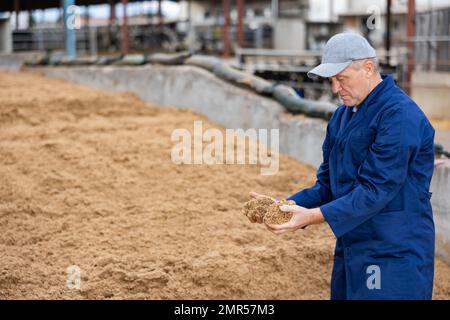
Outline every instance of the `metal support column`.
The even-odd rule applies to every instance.
[[[237,0],[238,17],[237,26],[237,34],[238,46],[239,48],[243,48],[244,42],[244,26],[243,22],[244,18],[244,0]]]
[[[127,0],[122,0],[123,12],[122,31],[122,54],[127,54],[129,50],[128,33],[128,28],[127,9]]]
[[[405,90],[410,96],[411,92],[411,86],[412,74],[414,66],[414,48],[415,44],[413,40],[415,35],[415,17],[416,13],[415,4],[415,0],[408,0],[408,4],[407,27],[407,62],[406,81]]]
[[[277,0],[272,0],[271,2],[272,18],[273,19],[275,20],[278,19],[279,11],[279,1]]]
[[[15,19],[15,30],[18,30],[19,28],[19,19],[20,9],[20,5],[19,0],[14,0]]]
[[[390,56],[391,36],[391,5],[392,1],[391,0],[387,0],[386,21],[386,25],[385,44],[386,59],[386,63],[389,67],[390,63]]]
[[[110,9],[109,24],[111,26],[115,24],[116,17],[115,6],[115,1],[113,0],[109,0]]]
[[[75,20],[75,16],[76,11],[74,9],[74,0],[64,0],[63,5],[64,3],[64,19],[65,41],[65,47],[67,56],[74,58],[76,57],[76,40],[75,27],[76,29]]]

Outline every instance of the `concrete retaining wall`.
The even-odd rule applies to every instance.
[[[433,177],[430,191],[433,193],[432,198],[432,202],[436,232],[436,253],[444,258],[450,264],[450,166],[437,166],[435,170]]]
[[[448,111],[448,102],[450,99],[450,72],[414,71],[412,77],[412,97],[429,117],[432,117],[446,119],[450,119],[450,114]]]
[[[234,86],[219,79],[205,70],[189,66],[165,67],[148,65],[140,67],[99,67],[95,66],[85,67],[45,67],[33,69],[51,76],[62,78],[82,84],[105,89],[119,91],[129,91],[134,93],[144,100],[153,103],[163,106],[172,106],[182,108],[189,108],[206,116],[211,120],[227,128],[280,128],[280,151],[317,168],[321,161],[321,147],[326,131],[326,121],[285,114],[283,107],[275,101]],[[433,193],[432,201],[437,234],[436,243],[436,252],[450,264],[450,196],[450,167],[439,166],[435,168],[431,189]]]
[[[34,59],[45,56],[45,53],[40,51],[33,51],[29,52],[13,53],[6,54],[8,53],[0,53],[0,70],[7,70],[16,71],[21,69],[27,60]]]

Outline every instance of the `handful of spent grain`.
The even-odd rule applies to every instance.
[[[279,206],[284,205],[295,205],[296,203],[291,200],[280,200],[279,202],[275,202],[271,199],[267,197],[259,197],[250,200],[244,204],[243,210],[243,214],[253,223],[280,224],[288,222],[292,217],[292,213],[280,210]]]

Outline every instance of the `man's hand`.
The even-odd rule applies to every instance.
[[[276,234],[280,234],[288,232],[293,232],[301,228],[304,228],[309,225],[323,222],[325,220],[319,208],[312,209],[308,209],[297,205],[280,205],[280,210],[287,212],[292,212],[293,215],[290,221],[286,223],[278,225],[266,224],[267,228],[272,232]]]
[[[252,191],[251,193],[250,191],[250,196],[253,198],[268,198],[277,203],[279,202],[279,200],[266,195],[263,195]]]

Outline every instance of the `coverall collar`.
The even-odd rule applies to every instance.
[[[365,109],[365,113],[367,113],[367,106],[368,106],[378,97],[380,93],[389,89],[394,85],[394,81],[391,75],[381,75],[382,79],[382,80],[368,95],[363,101],[360,105],[361,110],[363,108]]]
[[[369,94],[358,107],[358,111],[356,113],[349,122],[347,126],[343,129],[341,134],[338,135],[342,137],[347,135],[363,118],[367,116],[368,112],[371,111],[369,107],[371,105],[375,102],[379,103],[380,95],[384,92],[388,90],[394,85],[394,81],[391,75],[382,75],[382,79],[383,81],[378,84]],[[354,113],[351,107],[347,107],[342,117],[348,117],[350,113]]]

